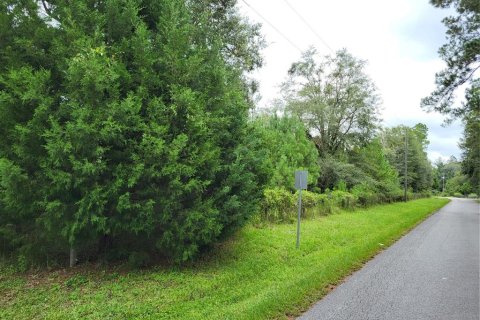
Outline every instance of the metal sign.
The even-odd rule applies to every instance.
[[[295,188],[298,190],[305,189],[303,190],[307,189],[307,185],[308,171],[304,170],[306,171],[295,171]]]

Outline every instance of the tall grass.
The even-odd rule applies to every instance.
[[[0,271],[0,319],[275,319],[298,314],[327,292],[329,285],[335,284],[375,254],[432,213],[447,203],[447,199],[430,198],[401,203],[375,206],[370,208],[347,211],[301,222],[301,249],[295,249],[295,224],[271,224],[259,229],[249,225],[228,241],[218,246],[200,260],[183,267],[160,267],[141,271],[121,272],[115,269],[105,272],[87,268],[36,274],[23,275]]]

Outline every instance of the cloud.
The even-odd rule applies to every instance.
[[[410,15],[403,21],[394,26],[392,30],[394,35],[398,37],[403,44],[402,49],[402,55],[410,56],[422,61],[427,61],[438,57],[437,51],[446,41],[446,29],[442,22],[444,18],[455,13],[454,8],[445,9],[441,9],[430,6],[419,6],[412,10]]]

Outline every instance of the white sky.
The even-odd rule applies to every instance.
[[[333,50],[345,48],[355,56],[368,61],[367,72],[378,88],[383,100],[382,118],[384,126],[391,126],[400,124],[413,125],[419,122],[425,123],[429,128],[429,157],[432,161],[440,157],[446,159],[453,155],[459,158],[460,152],[457,144],[462,132],[461,125],[457,122],[445,128],[441,126],[443,122],[443,116],[435,113],[426,113],[420,109],[420,99],[430,93],[434,88],[434,74],[444,68],[444,62],[438,58],[437,50],[445,41],[445,29],[440,20],[452,11],[433,8],[427,0],[287,0],[291,4]],[[271,101],[279,96],[278,86],[286,77],[287,71],[291,64],[300,58],[300,52],[257,15],[255,10],[278,29],[303,51],[313,45],[322,55],[332,53],[292,10],[284,0],[245,0],[250,6],[239,0],[240,12],[254,22],[262,22],[262,30],[267,42],[267,48],[263,51],[265,66],[254,74],[260,85],[261,99],[258,104],[260,108],[271,106]]]

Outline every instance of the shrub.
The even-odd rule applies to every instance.
[[[294,194],[289,191],[282,188],[276,188],[272,189],[266,189],[264,192],[264,197],[261,204],[260,219],[262,221],[275,223],[286,222],[292,222],[296,220],[298,212],[298,191]],[[302,217],[307,218],[312,218],[319,215],[325,215],[334,212],[335,208],[334,200],[331,194],[320,194],[304,190],[302,192]],[[346,204],[352,202],[353,196],[348,197],[346,192],[343,198]],[[337,200],[341,203],[343,200]]]
[[[334,206],[344,209],[354,209],[357,204],[358,200],[358,199],[354,194],[343,191],[336,190],[330,193],[333,203]]]
[[[386,194],[376,193],[365,185],[358,185],[349,192],[337,190],[333,191],[328,190],[323,194],[302,190],[302,218],[313,218],[317,216],[331,214],[341,209],[348,210],[352,210],[359,206],[364,207],[386,202],[404,201],[404,193],[398,189],[394,192]],[[261,212],[256,216],[260,221],[273,223],[292,222],[296,220],[298,211],[297,212],[298,190],[294,195],[289,191],[282,188],[274,188],[264,190],[264,197],[261,203]],[[426,191],[414,193],[410,190],[407,194],[408,200],[430,197],[431,193]]]
[[[424,198],[428,198],[432,196],[432,192],[430,191],[428,191],[424,190],[426,191],[422,191],[415,193],[415,194],[414,198],[417,199]]]
[[[477,197],[479,196],[475,193],[470,193],[469,195],[468,193],[468,198],[473,199],[479,198]]]
[[[324,215],[329,214],[333,212],[333,203],[330,197],[326,194],[322,194],[306,191],[302,191],[302,213],[304,217],[314,217],[320,215]],[[298,197],[298,191],[295,196]]]
[[[360,185],[356,185],[351,191],[354,196],[358,199],[358,203],[359,205],[364,207],[379,203],[381,199],[379,195],[372,190],[367,186],[367,185],[364,184]]]
[[[292,221],[295,217],[295,205],[296,203],[294,194],[287,190],[282,188],[276,188],[272,189],[264,189],[264,197],[261,204],[261,218],[263,221],[274,222],[287,222]]]

